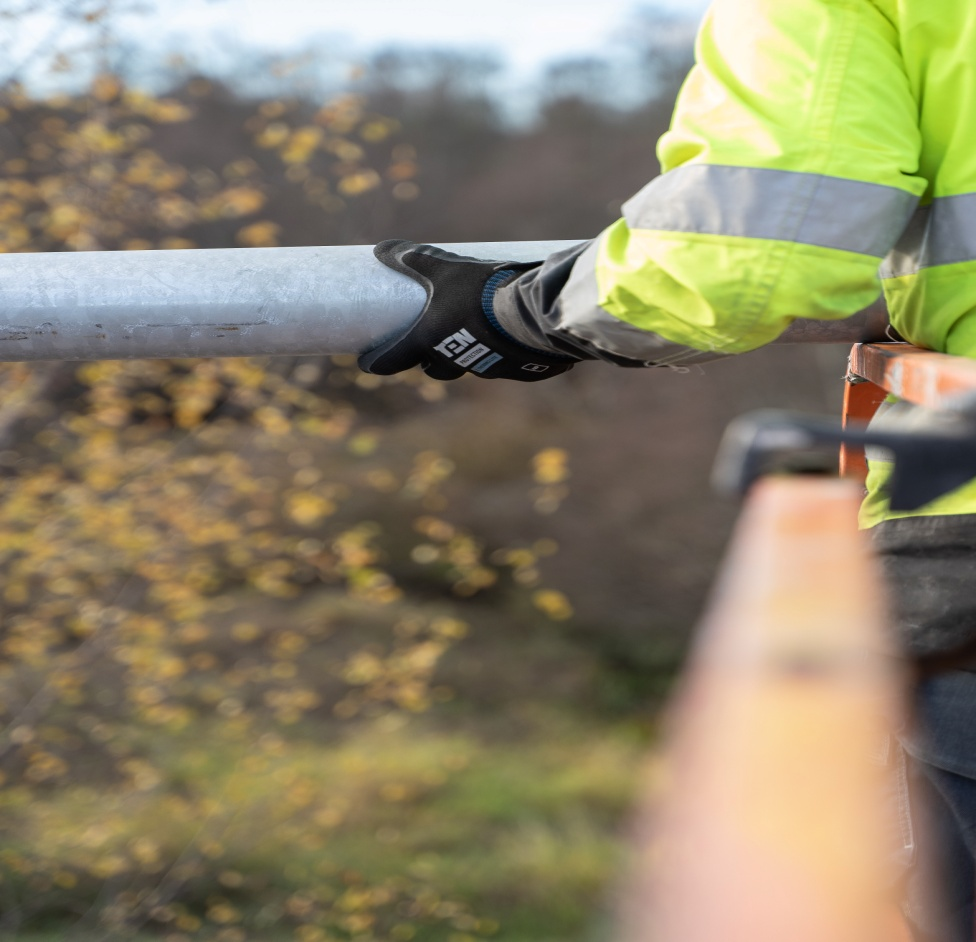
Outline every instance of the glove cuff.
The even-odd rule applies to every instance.
[[[502,336],[510,342],[535,355],[558,361],[575,362],[578,358],[559,354],[550,349],[546,350],[527,344],[515,336],[503,326],[496,314],[494,304],[497,290],[520,276],[523,273],[513,269],[506,269],[495,273],[487,281],[482,292],[481,301],[483,314],[492,327]]]

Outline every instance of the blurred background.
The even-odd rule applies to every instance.
[[[0,939],[428,942],[605,940],[637,779],[652,757],[660,716],[736,511],[709,493],[708,475],[718,436],[732,416],[764,404],[836,413],[845,365],[844,349],[779,347],[690,371],[626,371],[589,363],[546,384],[433,383],[417,373],[388,379],[360,374],[351,358],[0,365]],[[428,241],[587,239],[617,218],[623,201],[658,172],[654,142],[666,128],[703,4],[493,2],[482,9],[443,2],[264,0],[0,0],[0,250],[38,252],[365,243],[396,236]]]

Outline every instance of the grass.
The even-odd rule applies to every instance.
[[[164,742],[154,758],[165,779],[143,793],[68,787],[44,797],[9,792],[4,817],[15,814],[19,823],[6,841],[6,852],[36,861],[30,874],[7,874],[7,890],[25,910],[25,921],[14,938],[38,942],[53,935],[29,928],[42,914],[29,915],[44,872],[75,875],[46,889],[45,920],[60,912],[59,938],[86,938],[70,929],[69,913],[87,909],[99,878],[114,880],[130,900],[125,939],[146,915],[148,894],[161,884],[180,898],[179,909],[155,915],[176,918],[198,938],[220,938],[220,920],[255,931],[270,907],[286,910],[260,935],[333,922],[332,932],[358,910],[382,933],[409,924],[416,938],[436,942],[490,936],[502,942],[584,939],[619,860],[618,826],[629,804],[642,745],[624,729],[549,723],[534,736],[507,743],[438,730],[425,721],[393,715],[361,726],[339,743],[272,740],[256,746],[215,736]],[[287,900],[307,895],[310,913],[288,912]],[[174,918],[148,920],[162,929]],[[349,893],[358,886],[365,897],[357,902]],[[234,912],[222,912],[220,899]]]
[[[602,937],[608,897],[621,856],[620,838],[649,736],[634,710],[621,711],[601,693],[614,680],[595,655],[557,628],[467,606],[471,635],[448,651],[433,682],[438,689],[454,691],[420,716],[380,706],[374,716],[339,720],[323,709],[284,726],[256,707],[247,724],[216,711],[179,732],[127,720],[119,729],[129,756],[139,757],[139,770],[123,780],[100,777],[97,768],[75,770],[62,782],[37,787],[10,781],[0,793],[0,941],[36,942],[66,939],[81,942],[279,942],[468,942],[489,938],[504,942],[584,942]],[[361,644],[378,644],[384,633],[351,603],[325,595],[307,605],[260,611],[242,602],[250,617],[284,628],[286,611],[296,624],[326,620],[348,624]],[[335,654],[336,635],[309,646],[300,662],[304,683]],[[230,643],[218,626],[205,643],[217,653]],[[413,608],[386,617],[413,617]]]

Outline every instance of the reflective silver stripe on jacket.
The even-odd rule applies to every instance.
[[[630,228],[765,239],[812,245],[883,258],[908,222],[919,200],[912,194],[898,188],[822,175],[770,169],[696,164],[679,167],[653,180],[624,205],[624,215]]]
[[[976,192],[954,196],[937,198],[930,204],[918,208],[907,227],[881,268],[881,278],[892,278],[913,275],[927,268],[976,260]]]
[[[672,342],[649,330],[645,330],[612,316],[598,303],[597,261],[602,237],[592,242],[575,262],[570,277],[560,295],[558,330],[584,341],[598,352],[603,352],[643,362],[645,366],[686,366],[722,358],[726,353],[704,351]]]

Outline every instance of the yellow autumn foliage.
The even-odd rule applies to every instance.
[[[457,754],[430,756],[404,780],[388,781],[358,752],[338,757],[354,784],[324,787],[304,737],[320,725],[395,721],[452,697],[435,679],[442,659],[470,630],[449,606],[416,605],[408,599],[395,571],[409,563],[452,599],[478,596],[511,572],[515,586],[537,587],[540,549],[508,548],[487,558],[481,542],[446,517],[453,463],[437,450],[423,450],[398,467],[384,465],[384,434],[338,392],[397,387],[397,394],[435,402],[444,392],[421,375],[362,378],[348,357],[328,366],[312,361],[281,366],[263,359],[93,362],[77,366],[0,364],[0,884],[5,899],[97,938],[148,926],[165,938],[234,941],[285,933],[304,942],[380,938],[486,938],[498,928],[442,894],[423,868],[376,882],[314,861],[355,812],[356,768],[367,768],[370,795],[390,804],[406,804],[462,771],[467,761]],[[19,143],[0,154],[0,252],[192,249],[203,226],[230,225],[225,238],[247,247],[276,245],[282,225],[269,217],[276,178],[283,175],[326,214],[384,186],[398,199],[416,198],[417,152],[396,140],[398,123],[370,112],[363,97],[343,94],[300,122],[287,101],[256,102],[244,128],[255,148],[213,169],[170,161],[153,147],[168,125],[191,121],[210,85],[197,78],[177,97],[156,97],[103,70],[79,94],[36,99],[16,84],[0,91],[0,121]],[[532,468],[544,502],[568,479],[565,455],[553,450],[538,455]],[[412,522],[403,548],[362,511],[380,498]],[[570,618],[572,607],[560,594],[538,589],[532,601],[551,619]],[[260,882],[253,872],[282,864],[281,886]],[[380,143],[390,159],[369,165]]]

